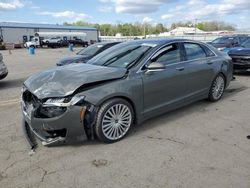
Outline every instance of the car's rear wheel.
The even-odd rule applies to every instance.
[[[107,101],[100,108],[97,114],[95,130],[96,136],[97,134],[98,139],[104,142],[110,143],[118,141],[125,137],[128,132],[130,129],[134,119],[134,114],[133,109],[130,103],[123,99],[118,98]]]
[[[225,79],[223,75],[222,74],[218,74],[216,78],[214,80],[210,89],[209,95],[208,99],[213,102],[220,100],[223,95],[225,88]]]

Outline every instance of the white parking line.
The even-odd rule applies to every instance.
[[[1,101],[0,102],[0,107],[10,106],[11,105],[15,104],[20,103],[20,99],[11,99],[13,100]]]

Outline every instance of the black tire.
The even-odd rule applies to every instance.
[[[57,44],[57,45],[59,48],[62,47],[62,41],[58,41]]]
[[[216,101],[220,100],[224,93],[225,88],[226,84],[225,78],[221,73],[216,76],[217,77],[213,80],[209,93],[208,100],[212,102],[216,102]]]
[[[132,107],[130,103],[127,101],[123,99],[119,98],[115,98],[110,100],[109,100],[101,105],[97,113],[96,118],[95,129],[95,133],[98,139],[103,142],[107,143],[111,143],[116,142],[124,138],[132,127],[134,120],[134,112]],[[109,121],[116,121],[112,123],[114,125],[111,125],[105,128],[108,124],[111,124],[111,122],[104,124],[107,119],[105,120],[110,113],[112,109],[117,107],[119,112],[120,112],[121,109],[121,115],[122,113],[123,108],[129,111],[127,112],[129,120],[124,120],[127,121],[131,123],[127,126],[122,123],[119,123],[121,119],[123,123],[124,117],[125,119],[126,114],[120,116],[121,118],[119,119],[117,115],[116,120],[110,116],[108,120]],[[112,138],[108,137],[107,133],[112,135],[113,134],[114,138]],[[106,132],[113,132],[111,129],[113,129],[115,133],[108,133]],[[118,135],[115,139],[116,131],[119,136],[118,138]],[[120,109],[119,111],[119,107],[120,105]]]

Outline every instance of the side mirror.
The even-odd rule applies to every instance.
[[[146,69],[147,71],[145,72],[156,72],[165,70],[165,65],[161,63],[158,63],[154,62],[150,64],[146,67]]]

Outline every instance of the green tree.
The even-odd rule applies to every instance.
[[[197,26],[198,29],[203,30],[204,30],[204,23],[198,23]]]
[[[155,30],[156,34],[162,33],[166,31],[166,30],[163,25],[162,23],[158,23],[155,27]]]
[[[150,23],[143,24],[139,22],[131,23],[125,23],[117,22],[117,24],[105,24],[89,23],[81,20],[73,23],[64,22],[64,25],[68,25],[85,26],[91,26],[97,28],[101,33],[101,35],[108,36],[113,36],[117,33],[120,33],[125,36],[140,36],[144,35],[144,28],[145,30],[145,34],[157,34],[162,32],[167,31],[167,29],[163,24],[159,23],[155,25],[149,24]]]

